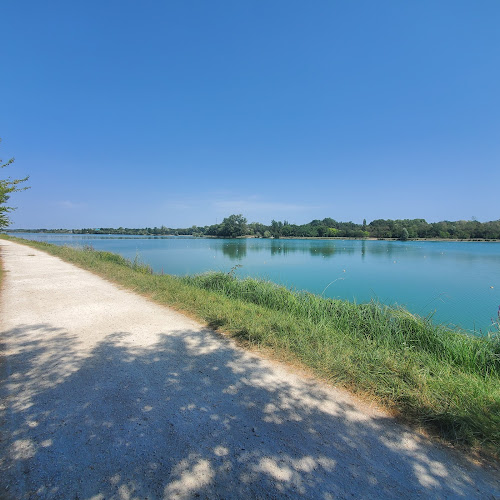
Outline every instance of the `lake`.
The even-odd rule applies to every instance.
[[[298,290],[305,290],[331,298],[340,298],[361,303],[374,299],[384,303],[402,305],[412,312],[424,316],[432,315],[433,321],[458,326],[478,334],[492,331],[492,321],[496,320],[500,304],[500,243],[492,242],[419,241],[415,242],[351,240],[211,239],[184,237],[155,237],[103,235],[74,235],[22,233],[15,236],[62,245],[80,246],[91,245],[96,249],[111,251],[133,260],[137,255],[142,262],[151,265],[155,272],[182,275],[200,273],[212,270],[228,272],[232,269],[240,277],[251,276],[273,281]]]

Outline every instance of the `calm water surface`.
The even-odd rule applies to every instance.
[[[289,240],[251,239],[233,240],[180,237],[159,237],[84,235],[26,234],[15,235],[26,238],[79,247],[89,244],[96,249],[111,251],[133,260],[137,254],[142,261],[152,266],[155,271],[178,275],[194,274],[212,270],[229,271],[237,264],[236,274],[242,277],[249,276],[267,279],[300,290],[306,290],[329,297],[346,299],[360,303],[375,299],[387,304],[405,305],[411,312],[424,316],[432,315],[435,322],[457,325],[477,333],[490,331],[500,305],[500,243],[488,242],[405,242],[349,240]]]

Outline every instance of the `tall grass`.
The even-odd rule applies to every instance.
[[[371,398],[402,416],[415,425],[428,429],[452,443],[481,448],[498,456],[500,449],[500,338],[499,333],[477,338],[433,323],[428,319],[418,317],[401,308],[388,307],[378,303],[354,304],[346,301],[326,299],[313,294],[289,290],[272,283],[251,279],[237,279],[234,275],[217,272],[183,278],[152,274],[151,268],[137,259],[129,261],[115,254],[88,249],[80,250],[21,240],[25,244],[44,250],[158,301],[196,317],[213,327],[229,334],[242,343],[263,347],[281,357],[303,365],[325,379]]]
[[[492,334],[486,337],[475,337],[433,323],[428,319],[414,315],[403,308],[389,307],[374,301],[367,304],[356,304],[343,300],[326,299],[310,293],[293,291],[273,283],[249,278],[240,280],[230,273],[212,272],[200,275],[182,278],[184,282],[208,290],[216,292],[230,298],[241,300],[262,306],[270,310],[287,312],[291,318],[303,318],[326,329],[347,333],[359,339],[368,340],[378,346],[394,349],[403,353],[413,350],[420,350],[432,355],[437,360],[451,364],[467,372],[487,376],[491,374],[500,376],[500,335]]]

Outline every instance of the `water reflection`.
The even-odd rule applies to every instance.
[[[338,249],[334,246],[320,246],[322,247],[310,248],[309,251],[311,256],[319,256],[327,258],[328,257],[333,257],[335,253],[337,253]],[[353,253],[354,251],[353,249],[352,252],[347,252],[349,253]]]
[[[308,244],[304,246],[304,240],[284,240],[279,239],[275,240],[270,240],[270,252],[272,256],[277,255],[285,255],[293,253],[298,253],[307,254],[316,257],[321,257],[328,258],[337,255],[346,254],[350,255],[355,253],[355,248],[351,247],[344,247],[336,245],[335,242],[327,241],[312,241],[308,240]],[[249,248],[253,251],[256,247],[262,250],[262,243],[259,247],[253,246]]]
[[[232,260],[241,260],[246,257],[247,253],[247,239],[234,239],[236,240],[224,241],[222,248],[222,254]]]
[[[290,253],[291,252],[296,252],[298,248],[295,248],[287,242],[285,240],[281,240],[277,239],[279,240],[271,240],[271,243],[270,252],[272,256],[277,255],[286,255]]]
[[[471,251],[473,243],[467,242],[408,242],[375,240],[319,240],[251,239],[249,240],[234,240],[239,242],[244,241],[249,241],[247,248],[249,252],[268,252],[272,255],[286,255],[296,253],[307,254],[313,256],[319,256],[327,258],[346,255],[350,256],[359,254],[363,260],[368,256],[386,258],[390,260],[406,258],[422,258],[441,259],[443,255],[453,255],[454,259],[468,262],[488,260],[497,264],[500,264],[500,245],[496,243],[475,243],[481,247],[478,253],[477,246]]]
[[[352,246],[343,247],[329,241],[308,242],[308,244],[304,244],[304,240],[288,240],[274,239],[262,240],[236,239],[234,240],[219,240],[214,246],[216,250],[221,250],[224,256],[232,260],[242,260],[247,256],[247,252],[256,253],[269,252],[271,256],[285,256],[296,253],[310,255],[314,257],[321,257],[328,258],[341,254],[354,255],[358,250]]]

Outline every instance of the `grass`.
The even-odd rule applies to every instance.
[[[434,324],[430,320],[416,316],[401,308],[391,308],[375,302],[357,305],[346,301],[326,299],[309,293],[292,291],[269,282],[248,279],[240,280],[231,273],[214,272],[190,277],[180,277],[153,274],[152,269],[135,258],[133,262],[113,253],[96,251],[90,247],[80,250],[37,242],[8,238],[43,250],[153,299],[187,313],[230,335],[241,343],[258,347],[306,367],[320,377],[376,401],[404,418],[407,422],[427,430],[452,444],[481,451],[498,458],[500,454],[500,332],[484,337],[475,337]]]

